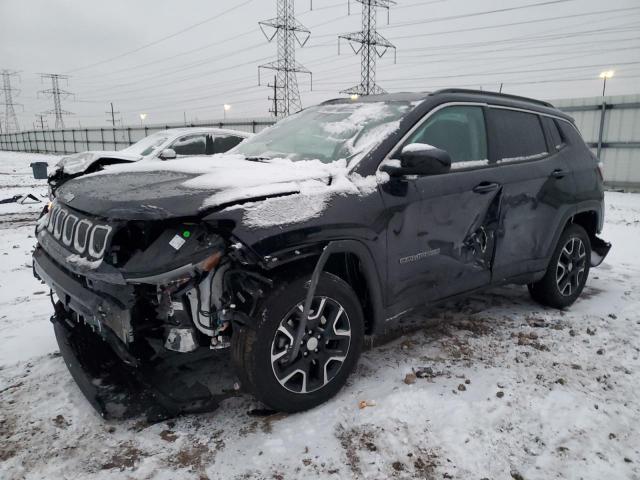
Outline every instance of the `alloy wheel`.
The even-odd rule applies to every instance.
[[[271,361],[273,372],[280,385],[291,392],[303,394],[313,392],[325,386],[335,378],[347,357],[351,343],[351,329],[348,314],[339,302],[329,297],[314,297],[298,355],[293,360],[289,357],[296,332],[304,310],[303,301],[295,306],[282,320],[274,336],[271,346]]]
[[[556,284],[561,295],[566,296],[571,296],[575,291],[579,289],[584,277],[586,266],[586,248],[582,240],[576,237],[570,237],[562,249],[557,262],[556,273]]]

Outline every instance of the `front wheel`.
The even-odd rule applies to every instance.
[[[542,304],[556,308],[565,308],[574,303],[581,293],[586,283],[590,267],[591,247],[589,238],[585,230],[580,225],[572,224],[565,229],[558,242],[545,276],[539,281],[529,285],[529,290],[533,299]]]
[[[364,326],[362,310],[356,294],[346,282],[329,273],[322,273],[319,280],[298,354],[291,359],[291,348],[301,319],[309,281],[308,276],[281,283],[268,296],[258,310],[256,328],[243,327],[234,332],[232,349],[235,367],[241,379],[260,401],[272,408],[280,411],[293,412],[309,409],[326,401],[338,392],[356,365],[361,349],[364,333]]]

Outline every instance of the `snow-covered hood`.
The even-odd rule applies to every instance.
[[[195,216],[206,210],[250,201],[254,202],[284,195],[342,193],[371,189],[370,182],[354,174],[355,184],[347,179],[347,168],[344,160],[327,164],[317,161],[302,161],[294,162],[283,159],[276,159],[265,162],[248,161],[241,155],[223,154],[209,157],[182,158],[180,162],[169,162],[155,161],[109,166],[100,172],[79,177],[64,184],[58,191],[57,197],[71,207],[91,214],[118,219],[166,218]]]
[[[62,157],[56,166],[56,170],[62,171],[66,175],[73,175],[84,172],[86,170],[97,161],[104,158],[115,159],[129,162],[133,162],[142,159],[140,155],[131,154],[117,151],[88,151],[84,152]]]

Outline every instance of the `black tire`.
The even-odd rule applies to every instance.
[[[290,340],[295,332],[307,291],[310,275],[280,282],[263,301],[257,311],[255,327],[243,327],[234,331],[232,341],[232,354],[234,366],[244,388],[252,393],[267,406],[277,411],[294,412],[310,409],[328,400],[340,390],[355,367],[361,351],[364,335],[364,324],[361,306],[353,289],[341,279],[329,273],[322,273],[317,286],[305,335],[299,353],[293,362],[287,362]],[[272,359],[281,356],[272,363]],[[314,335],[308,334],[309,329]],[[326,328],[331,324],[333,328]]]
[[[528,285],[529,291],[534,300],[544,305],[560,309],[570,306],[580,295],[586,283],[590,268],[591,249],[590,240],[585,230],[579,225],[571,224],[564,230],[559,239],[544,277],[537,282]]]

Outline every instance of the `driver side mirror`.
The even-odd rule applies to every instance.
[[[387,164],[382,166],[381,170],[387,173],[391,176],[416,175],[422,176],[427,175],[435,175],[449,172],[451,168],[451,159],[449,154],[445,151],[427,144],[415,143],[404,146],[399,156],[399,165],[395,164]]]
[[[171,160],[177,158],[177,154],[176,154],[175,150],[168,148],[170,149],[165,149],[160,153],[159,158],[163,160]]]

